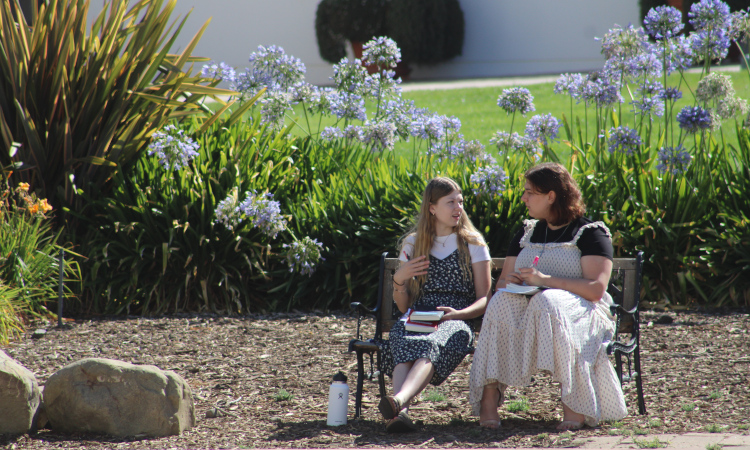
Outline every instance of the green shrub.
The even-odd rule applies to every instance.
[[[408,63],[421,64],[435,64],[456,57],[462,53],[464,34],[464,17],[458,0],[401,0],[388,3],[385,23],[386,27],[386,35],[396,41],[401,49],[403,60]]]
[[[320,56],[325,60],[332,63],[336,63],[346,56],[346,45],[348,41],[365,42],[376,36],[385,34],[385,16],[387,0],[322,0],[318,5],[316,12],[315,27]]]
[[[269,305],[264,292],[259,286],[267,283],[269,268],[280,266],[283,259],[283,244],[294,239],[289,237],[270,238],[249,223],[243,223],[232,230],[223,223],[217,223],[216,208],[235,187],[237,192],[269,192],[281,198],[294,194],[300,171],[295,166],[295,160],[302,157],[288,136],[259,126],[259,122],[220,120],[203,130],[201,121],[193,119],[185,124],[187,134],[193,136],[200,146],[198,156],[185,168],[170,170],[162,167],[156,157],[144,156],[126,175],[118,173],[115,178],[111,198],[91,201],[80,218],[86,221],[90,231],[86,239],[89,244],[86,285],[91,291],[91,297],[86,299],[88,309],[111,312],[161,313],[166,311],[199,310],[237,312],[262,309]],[[289,271],[285,265],[280,271]]]
[[[401,50],[404,63],[433,64],[461,55],[464,36],[464,17],[458,0],[401,0],[397,1],[375,0],[323,0],[318,5],[315,24],[319,51],[322,58],[332,63],[337,63],[347,54],[345,49],[347,41],[365,42],[377,36],[388,36],[397,42]]]

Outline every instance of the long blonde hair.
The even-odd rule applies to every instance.
[[[445,177],[436,177],[429,181],[422,196],[422,201],[419,213],[415,220],[415,224],[409,232],[400,239],[398,248],[402,248],[406,238],[414,235],[414,244],[411,258],[422,256],[428,257],[433,246],[436,235],[436,218],[430,213],[430,206],[436,204],[442,198],[456,191],[462,192],[461,188],[453,179]],[[465,213],[461,214],[458,225],[454,227],[453,232],[457,233],[457,243],[462,274],[465,281],[473,280],[472,264],[468,244],[479,245],[486,245],[479,232]],[[409,280],[407,288],[410,296],[410,307],[420,297],[422,288],[427,280],[426,274]]]

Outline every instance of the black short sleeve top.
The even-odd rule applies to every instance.
[[[587,227],[582,233],[576,243],[581,252],[581,256],[604,256],[612,261],[614,253],[610,235],[601,227],[594,226],[592,227]],[[571,222],[569,226],[560,228],[557,230],[546,230],[546,242],[567,242],[572,241],[584,225],[595,223],[587,218],[581,217]],[[545,243],[545,230],[547,227],[545,221],[538,221],[529,240],[534,243]],[[506,257],[517,257],[521,250],[520,242],[525,230],[522,228],[514,237],[511,242]]]

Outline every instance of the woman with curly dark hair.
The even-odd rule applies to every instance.
[[[578,429],[585,425],[594,426],[601,420],[618,420],[628,415],[619,381],[602,344],[612,338],[616,325],[609,309],[613,301],[606,291],[612,268],[613,250],[609,229],[601,222],[593,222],[583,217],[585,209],[578,186],[564,166],[554,163],[542,163],[528,170],[522,198],[533,220],[527,220],[524,227],[512,240],[497,285],[497,291],[488,304],[472,365],[470,381],[470,400],[474,413],[480,416],[480,426],[496,429],[500,424],[497,408],[502,403],[506,386],[528,386],[535,372],[546,371],[561,384],[561,396],[564,418],[557,428],[563,430]],[[514,285],[538,286],[542,290],[532,295],[516,293],[520,290]]]

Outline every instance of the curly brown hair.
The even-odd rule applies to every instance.
[[[554,226],[564,225],[585,215],[586,209],[579,187],[565,167],[557,163],[548,162],[539,164],[526,171],[524,175],[527,181],[531,183],[536,191],[543,194],[554,191],[556,195],[555,202],[551,205],[550,210],[552,219],[547,221]]]

